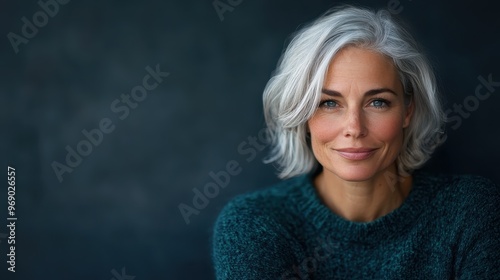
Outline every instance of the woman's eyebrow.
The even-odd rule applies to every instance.
[[[365,96],[370,96],[378,94],[383,92],[387,92],[397,95],[397,93],[389,88],[379,88],[375,89],[372,89],[364,93]],[[333,90],[323,88],[322,90],[322,94],[323,93],[333,97],[342,97],[342,95],[340,92]]]

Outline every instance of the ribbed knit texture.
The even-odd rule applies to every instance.
[[[267,189],[235,198],[222,210],[215,224],[213,240],[213,258],[217,279],[422,279],[500,279],[500,189],[489,180],[475,176],[433,176],[425,173],[415,172],[412,189],[403,204],[392,212],[373,221],[365,223],[349,221],[335,214],[321,202],[312,184],[312,176],[306,175],[289,179]]]

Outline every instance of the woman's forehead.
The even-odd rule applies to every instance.
[[[398,90],[401,85],[396,67],[390,58],[377,52],[367,49],[356,47],[347,47],[338,52],[331,61],[325,79],[324,88],[340,91],[345,90],[349,87],[359,87],[363,90],[370,87],[389,87]]]

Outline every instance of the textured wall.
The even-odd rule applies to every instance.
[[[260,1],[238,0],[202,1],[40,1],[59,4],[46,7],[47,12],[35,1],[2,1],[0,8],[0,71],[0,119],[2,130],[0,141],[1,163],[7,180],[7,165],[16,168],[16,274],[7,272],[7,227],[0,225],[0,279],[133,279],[194,279],[213,279],[210,252],[211,229],[217,214],[226,202],[237,194],[262,188],[277,181],[273,168],[260,162],[267,150],[259,134],[264,126],[261,105],[261,93],[277,62],[287,38],[300,25],[313,19],[336,3],[332,1]],[[500,86],[490,86],[491,96],[474,97],[482,78],[500,82],[498,5],[482,1],[458,1],[391,0],[387,1],[356,1],[374,7],[388,9],[405,19],[435,65],[450,117],[447,142],[425,168],[433,171],[480,174],[500,183],[498,168],[500,134],[497,123]],[[7,223],[7,183],[0,193],[0,224]],[[194,199],[196,191],[218,182],[225,188],[213,188],[212,199]],[[195,206],[188,225],[178,209],[182,202],[185,210]]]

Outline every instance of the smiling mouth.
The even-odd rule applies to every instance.
[[[338,149],[336,150],[340,156],[346,159],[351,160],[364,160],[368,158],[372,155],[374,154],[377,149],[365,148],[348,148],[344,149]]]

